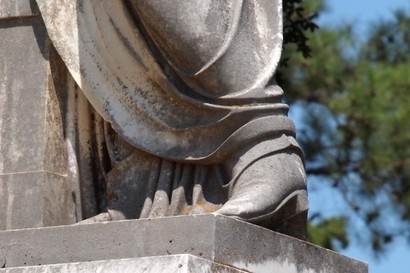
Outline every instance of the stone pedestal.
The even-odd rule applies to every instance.
[[[208,214],[209,215],[188,216],[112,222],[92,224],[15,230],[0,232],[0,269],[0,273],[29,272],[228,272],[244,272],[307,273],[367,273],[367,264],[313,245],[254,225],[223,216]]]
[[[67,163],[61,116],[59,105],[50,71],[50,58],[52,47],[43,22],[34,1],[26,0],[13,1],[9,0],[0,0],[0,134],[0,230],[7,229],[67,224],[75,222],[73,203],[67,183],[66,174]]]
[[[242,273],[249,272],[217,263],[187,254],[182,254],[180,255],[159,256],[125,259],[121,259],[97,261],[90,262],[72,263],[49,265],[26,267],[22,267],[0,270],[0,272],[17,273],[41,273],[48,272],[52,273],[73,272],[89,272],[112,273],[125,273],[129,272],[136,273],[140,272],[149,273],[171,272],[174,273],[206,273],[210,272],[227,273]]]

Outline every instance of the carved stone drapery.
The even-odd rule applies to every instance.
[[[305,214],[306,208],[306,187],[301,151],[294,138],[295,132],[293,123],[287,116],[288,106],[280,102],[283,92],[271,78],[279,61],[282,43],[282,25],[281,0],[245,0],[241,1],[207,0],[180,1],[158,0],[143,1],[77,0],[36,0],[50,40],[58,55],[58,65],[51,72],[58,84],[65,75],[71,87],[59,86],[65,95],[61,97],[62,116],[75,118],[63,120],[64,137],[69,143],[78,143],[76,150],[67,145],[68,156],[67,175],[77,179],[72,184],[76,199],[78,219],[86,218],[96,212],[106,209],[110,219],[120,219],[215,212],[233,216],[276,229],[292,217]],[[79,165],[77,177],[70,164]],[[71,96],[78,105],[67,103]],[[94,172],[88,169],[94,165]],[[99,195],[105,191],[105,198]],[[91,117],[91,122],[83,117]]]

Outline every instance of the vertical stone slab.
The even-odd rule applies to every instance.
[[[0,143],[0,229],[8,229],[66,224],[75,222],[73,202],[67,194],[68,190],[66,175],[66,159],[61,114],[50,71],[50,56],[51,44],[43,23],[34,2],[29,0],[0,0]]]

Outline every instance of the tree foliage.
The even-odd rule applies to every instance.
[[[309,57],[311,49],[308,45],[308,38],[306,32],[309,31],[313,32],[319,27],[313,22],[314,18],[318,15],[312,10],[319,8],[311,6],[308,8],[302,5],[302,0],[290,0],[288,1],[283,1],[284,27],[283,29],[284,41],[285,44],[292,44],[296,45],[298,51],[302,53],[304,57]]]
[[[314,32],[313,14],[323,8],[323,1],[289,1],[286,5],[294,5],[293,9],[287,8],[293,15],[285,13],[287,22],[295,27],[288,29],[295,34],[285,34],[285,39],[289,39],[285,45],[283,57],[285,64],[280,67],[278,80],[286,92],[288,102],[303,106],[304,115],[304,129],[299,132],[299,140],[305,150],[308,181],[314,176],[316,183],[329,183],[341,192],[353,215],[348,215],[351,222],[342,220],[344,216],[340,218],[327,219],[316,216],[310,228],[312,240],[327,247],[332,247],[335,239],[344,245],[348,243],[343,230],[354,225],[353,220],[365,223],[367,237],[375,251],[379,251],[397,236],[404,236],[410,240],[410,142],[410,49],[410,14],[405,12],[395,12],[393,20],[380,22],[372,25],[365,37],[355,34],[355,25],[346,25],[331,29],[323,27]]]

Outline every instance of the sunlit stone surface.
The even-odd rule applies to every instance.
[[[0,232],[0,269],[3,263],[5,268],[26,266],[122,259],[127,259],[141,257],[158,257],[159,262],[162,256],[188,254],[206,260],[210,263],[214,263],[228,266],[249,272],[266,273],[276,272],[285,273],[366,273],[368,266],[364,263],[294,238],[247,223],[223,216],[210,214],[206,215],[167,217],[158,219],[132,220],[81,225],[20,230]],[[190,271],[193,272],[218,272],[220,271],[203,271]],[[1,273],[6,272],[4,268]]]

